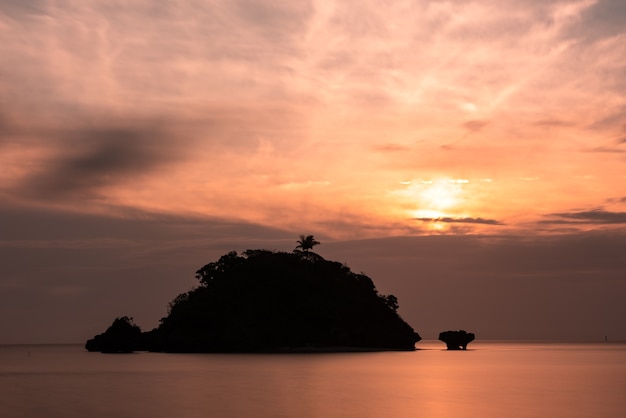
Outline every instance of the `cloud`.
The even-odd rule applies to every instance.
[[[393,143],[386,143],[388,144],[383,144],[376,146],[375,145],[375,150],[382,152],[403,152],[409,150],[410,148],[404,145]]]
[[[609,107],[606,112],[601,113],[599,118],[589,125],[589,128],[595,130],[611,130],[619,132],[617,135],[623,135],[625,129],[622,122],[626,119],[626,105],[615,105]],[[626,84],[626,77],[616,74],[616,77],[610,79]],[[625,67],[626,63],[624,63]]]
[[[252,25],[271,40],[278,40],[290,37],[295,33],[305,30],[308,22],[312,15],[313,9],[312,5],[310,1],[300,1],[298,2],[286,1],[240,0],[230,2],[236,15],[240,18],[248,25]]]
[[[11,131],[11,129],[7,120],[0,110],[0,147],[6,141]]]
[[[34,15],[45,14],[47,2],[46,0],[32,0],[28,1],[14,0],[0,0],[0,11],[9,16],[16,18],[21,18],[30,15]]]
[[[622,145],[626,144],[626,137],[621,137],[621,132],[617,137],[617,139],[610,140],[610,143],[599,146],[585,150],[585,152],[611,153],[622,153],[626,152],[626,148],[622,147]]]
[[[537,126],[549,128],[556,127],[570,127],[575,126],[575,124],[571,122],[558,119],[542,119],[535,121],[533,124]]]
[[[228,193],[237,193],[233,184],[256,175],[275,175],[283,165],[267,166],[267,160],[288,163],[287,156],[302,145],[303,114],[289,104],[268,105],[256,110],[243,103],[238,106],[217,104],[205,106],[201,115],[198,109],[187,108],[188,114],[174,113],[160,117],[158,112],[150,116],[131,114],[126,117],[107,116],[106,112],[84,108],[74,120],[54,120],[40,115],[28,115],[23,108],[4,118],[5,124],[0,123],[0,145],[7,149],[0,154],[0,165],[4,169],[0,174],[0,191],[13,198],[48,204],[84,202],[79,208],[90,211],[100,204],[126,205],[130,199],[141,208],[160,206],[172,194],[178,194],[177,202],[184,200],[196,205],[204,199],[214,200]],[[259,142],[270,144],[273,151],[259,156],[257,150]],[[183,193],[194,186],[195,193]],[[30,116],[35,123],[30,125],[26,122]],[[247,194],[246,190],[238,189],[239,194]]]
[[[482,120],[471,120],[463,123],[463,127],[468,131],[473,133],[481,130],[490,123],[488,122],[490,121]]]
[[[583,9],[578,22],[570,28],[568,35],[577,38],[581,38],[587,42],[594,42],[621,34],[626,26],[626,3],[621,0],[599,0],[592,3],[590,7]]]
[[[602,224],[608,225],[621,224],[626,224],[626,212],[613,212],[600,209],[595,209],[597,210],[574,212],[555,213],[548,215],[562,219],[554,220],[545,220],[540,222],[545,223],[564,223],[566,224],[571,223],[575,224],[579,223]]]
[[[501,225],[503,224],[499,221],[491,219],[475,218],[467,217],[461,218],[443,217],[438,218],[413,218],[416,220],[427,222],[459,223],[478,224],[493,225]]]
[[[107,186],[114,186],[151,171],[180,157],[187,144],[183,141],[179,142],[173,141],[157,129],[152,129],[146,126],[124,126],[116,127],[112,123],[110,126],[88,127],[56,133],[48,132],[57,145],[44,159],[39,168],[29,174],[13,188],[14,192],[20,195],[48,198],[65,197],[69,195],[78,195],[87,196],[95,194],[100,189]]]
[[[0,203],[0,216],[6,221],[0,241],[6,246],[16,243],[28,244],[67,241],[71,243],[101,240],[106,247],[112,238],[124,242],[144,242],[156,245],[170,241],[192,240],[203,239],[208,241],[221,242],[235,240],[243,235],[254,241],[263,237],[274,239],[285,235],[283,231],[248,222],[206,216],[200,217],[168,215],[123,207],[115,207],[105,215],[74,213],[66,211]]]
[[[614,147],[606,146],[599,146],[601,147],[596,147],[592,149],[588,150],[588,152],[603,153],[626,153],[626,150]]]
[[[621,203],[626,203],[626,197],[611,197],[613,198],[608,198],[607,197],[606,202],[610,204]]]

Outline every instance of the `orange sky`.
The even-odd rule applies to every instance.
[[[151,1],[40,1],[27,3],[4,1],[0,20],[1,118],[0,189],[5,199],[30,205],[50,205],[105,214],[120,208],[245,220],[278,227],[320,231],[336,238],[433,233],[501,233],[622,227],[626,222],[626,30],[605,17],[625,12],[619,1],[490,2],[396,1],[382,5],[378,2],[174,1],[156,7]]]
[[[371,275],[381,292],[398,295],[401,314],[427,339],[448,327],[463,327],[489,338],[594,338],[608,334],[626,338],[623,322],[626,262],[620,249],[626,244],[626,3],[622,0],[399,0],[395,1],[259,0],[0,0],[0,266],[0,318],[22,318],[4,326],[0,342],[80,341],[99,331],[116,315],[130,315],[147,328],[161,317],[170,299],[194,285],[193,271],[230,250],[258,248],[292,251],[299,234],[313,234],[322,242],[319,253]]]

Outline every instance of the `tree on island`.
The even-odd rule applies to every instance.
[[[294,251],[302,251],[307,252],[313,248],[314,246],[322,244],[320,242],[315,240],[313,235],[309,235],[305,237],[304,235],[300,235],[300,240],[297,241],[298,245],[295,247]]]
[[[232,251],[199,269],[196,274],[200,286],[178,296],[169,305],[168,314],[154,330],[142,333],[138,340],[133,336],[135,350],[174,352],[232,352],[386,350],[415,350],[414,344],[422,338],[397,314],[398,300],[394,295],[380,295],[369,276],[353,273],[345,264],[327,260],[308,251],[311,247],[304,246],[308,250],[289,253],[255,249],[245,251],[241,254]],[[108,341],[106,337],[99,336],[87,342],[88,351],[102,351]],[[304,244],[316,242],[311,235],[302,240]]]

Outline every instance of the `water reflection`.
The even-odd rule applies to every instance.
[[[24,350],[0,348],[0,404],[5,418],[40,416],[45,417],[181,417],[439,417],[564,417],[619,416],[626,406],[623,395],[626,384],[626,345],[588,344],[584,345],[476,343],[466,352],[448,352],[439,344],[424,342],[416,352],[268,355],[157,354],[105,355],[85,352],[79,347],[31,347],[29,357]]]

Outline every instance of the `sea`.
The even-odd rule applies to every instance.
[[[249,417],[253,418],[308,417],[314,418],[350,417],[517,418],[544,417],[557,418],[626,417],[626,343],[574,343],[477,341],[470,344],[467,351],[447,351],[440,341],[421,341],[413,352],[312,353],[286,354],[174,354],[158,353],[106,354],[86,352],[81,345],[0,345],[0,418],[122,418]]]

